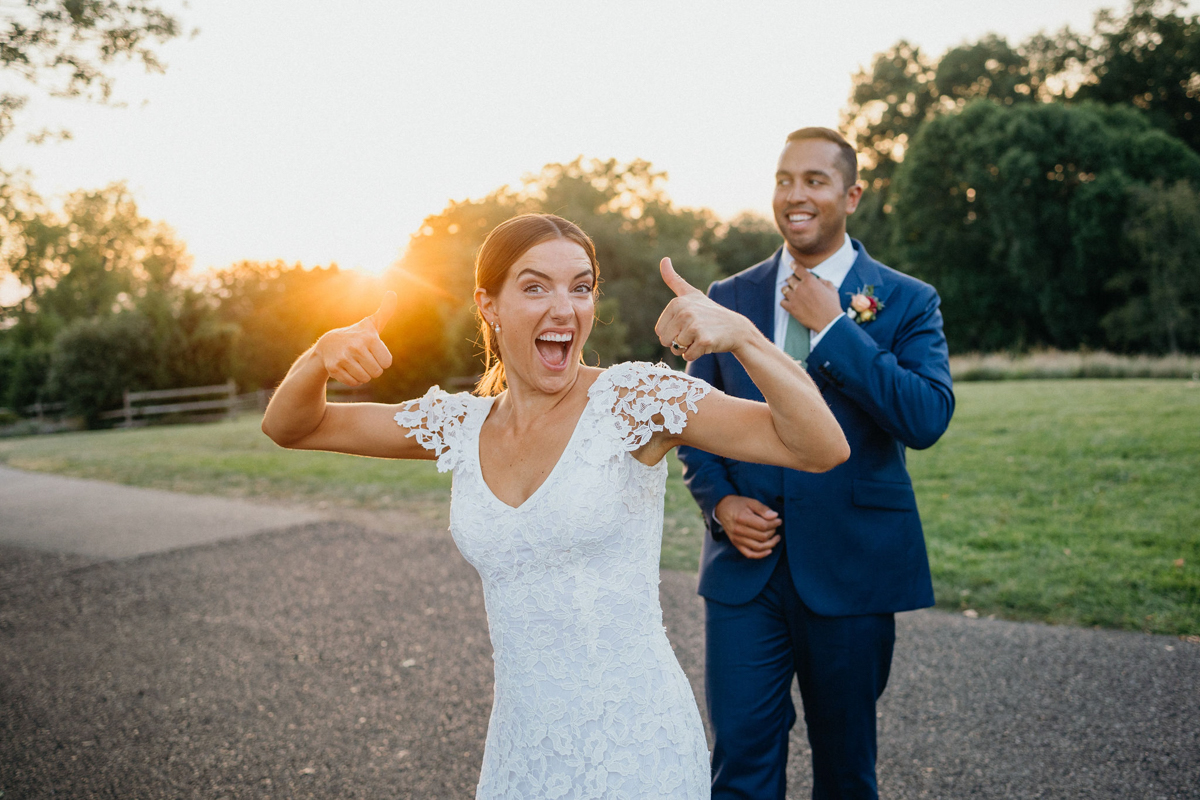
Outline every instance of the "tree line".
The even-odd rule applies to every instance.
[[[942,295],[947,334],[953,351],[986,351],[1046,346],[1064,349],[1091,348],[1150,353],[1200,351],[1200,22],[1176,0],[1134,0],[1124,14],[1101,11],[1089,33],[1038,34],[1014,46],[994,35],[953,48],[935,59],[903,40],[876,57],[869,68],[857,73],[843,124],[864,157],[865,197],[849,229],[883,260],[934,284]]]
[[[594,237],[602,266],[602,297],[587,356],[595,364],[629,358],[657,360],[665,355],[651,329],[671,295],[658,277],[657,260],[670,253],[681,273],[700,286],[742,267],[747,253],[768,256],[780,239],[769,222],[749,215],[724,223],[708,210],[679,209],[664,194],[665,177],[646,162],[577,161],[550,165],[515,187],[504,187],[481,199],[455,202],[425,220],[401,261],[379,279],[343,269],[245,261],[207,275],[192,274],[187,250],[169,227],[143,218],[124,184],[70,194],[59,209],[47,207],[32,191],[9,192],[3,256],[5,269],[27,290],[21,301],[5,309],[0,337],[0,406],[18,410],[37,402],[65,401],[68,411],[95,423],[100,412],[120,405],[123,389],[142,390],[221,383],[231,376],[243,390],[274,387],[296,357],[324,331],[354,322],[373,311],[386,288],[397,291],[400,305],[384,337],[395,358],[394,367],[371,385],[377,398],[391,400],[414,395],[432,383],[477,372],[479,355],[472,301],[474,253],[494,225],[520,212],[553,211],[575,220]]]
[[[996,35],[960,45],[935,58],[901,41],[856,75],[841,127],[859,149],[866,192],[850,229],[881,260],[931,282],[940,290],[951,351],[1102,348],[1122,352],[1200,352],[1200,22],[1175,0],[1135,0],[1124,13],[1101,12],[1088,34],[1065,30],[1012,45]],[[683,277],[702,287],[768,256],[781,242],[772,222],[749,214],[725,222],[706,209],[679,208],[666,195],[666,176],[645,161],[585,160],[555,164],[479,199],[457,201],[425,219],[398,263],[380,279],[330,267],[243,262],[211,275],[193,275],[185,248],[169,227],[143,219],[124,185],[74,193],[53,209],[11,173],[0,179],[0,266],[22,284],[27,295],[0,319],[0,406],[18,409],[39,400],[60,400],[86,418],[119,404],[121,391],[217,383],[232,376],[244,390],[274,386],[295,356],[325,330],[352,322],[373,310],[383,289],[395,289],[401,304],[384,337],[397,362],[372,388],[383,401],[413,395],[434,382],[479,371],[472,298],[474,253],[489,230],[517,212],[553,212],[573,220],[594,237],[602,269],[601,298],[587,357],[591,363],[669,358],[653,335],[653,322],[670,297],[655,268],[659,257],[670,254]]]

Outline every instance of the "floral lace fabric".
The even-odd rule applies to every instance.
[[[483,479],[478,457],[479,432],[494,400],[464,394],[450,395],[436,388],[398,413],[395,420],[438,456],[438,469],[454,469],[450,529],[460,551],[481,575],[494,654],[495,689],[477,798],[576,800],[709,797],[709,762],[705,735],[691,688],[673,653],[663,627],[658,592],[666,462],[647,467],[631,455],[657,431],[680,432],[709,385],[660,365],[626,363],[607,370],[590,388],[588,403],[563,453],[544,483],[519,507],[508,506],[493,495]]]

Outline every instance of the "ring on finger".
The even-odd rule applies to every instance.
[[[680,344],[673,339],[669,348],[675,353],[681,353],[685,351],[686,347]]]

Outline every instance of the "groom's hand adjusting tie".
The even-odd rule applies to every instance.
[[[843,314],[837,289],[833,284],[810,273],[806,269],[798,267],[795,273],[788,278],[782,289],[783,298],[781,305],[789,314],[787,330],[783,350],[805,368],[810,351],[811,331],[821,331]]]

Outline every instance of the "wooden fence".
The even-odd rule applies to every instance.
[[[123,394],[122,407],[100,413],[99,420],[119,420],[118,427],[137,427],[146,424],[151,417],[173,415],[192,421],[202,421],[235,418],[240,411],[264,411],[274,391],[265,389],[239,394],[235,383],[232,379],[224,383],[206,386],[134,392],[126,389]],[[372,400],[370,387],[349,387],[331,380],[326,388],[329,402],[366,402]],[[35,417],[40,424],[48,417],[60,418],[66,410],[64,402],[39,403],[21,408],[25,417]],[[449,379],[448,384],[455,389],[468,389],[478,381],[478,375]]]
[[[101,413],[99,419],[121,419],[120,427],[132,427],[138,424],[144,424],[148,417],[172,414],[188,414],[194,417],[200,412],[207,412],[201,416],[208,418],[234,418],[239,407],[236,385],[232,379],[223,384],[137,392],[124,391],[122,408]],[[149,401],[176,400],[183,402],[143,404]]]
[[[136,392],[124,391],[122,408],[101,413],[99,419],[120,419],[119,427],[132,427],[146,423],[148,417],[166,415],[188,415],[189,421],[232,419],[241,411],[265,411],[273,391],[264,389],[239,395],[235,382],[231,379],[225,383],[207,386]],[[331,381],[328,386],[328,399],[333,402],[361,402],[370,400],[370,390],[365,387],[353,388]],[[176,400],[181,402],[165,403],[153,401]]]
[[[39,401],[22,409],[23,413],[27,417],[31,416],[36,418],[39,422],[44,420],[47,415],[54,416],[58,416],[65,410],[66,406],[65,402],[56,402],[44,403]]]

